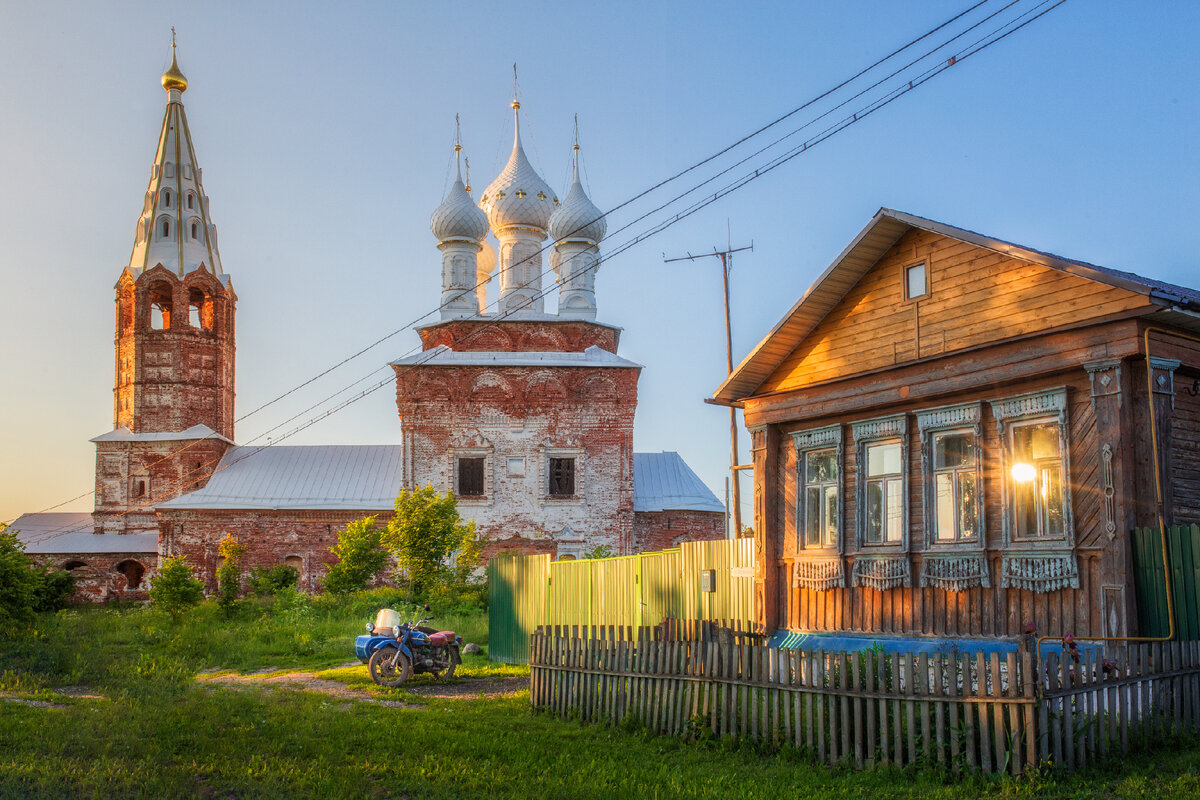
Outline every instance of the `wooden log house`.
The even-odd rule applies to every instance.
[[[757,620],[760,630],[818,634],[804,646],[851,646],[859,635],[894,649],[924,646],[1011,647],[1030,623],[1039,634],[1082,637],[1137,635],[1130,529],[1157,525],[1154,457],[1158,455],[1166,525],[1200,522],[1200,292],[1051,255],[901,212],[882,209],[717,391],[710,402],[742,406],[753,441]]]

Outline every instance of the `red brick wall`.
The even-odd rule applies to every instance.
[[[77,602],[105,602],[110,600],[141,601],[148,599],[147,591],[152,574],[156,571],[158,562],[157,553],[124,552],[120,553],[85,553],[31,554],[29,559],[38,565],[54,569],[64,569],[69,565],[73,565],[69,571],[75,579],[75,591],[73,600]],[[129,560],[138,562],[145,571],[137,587],[131,587],[128,578],[119,567]]]
[[[255,567],[269,567],[285,562],[288,557],[300,557],[300,590],[317,591],[329,565],[337,560],[329,551],[337,542],[337,535],[348,523],[369,515],[378,514],[377,524],[382,528],[392,516],[392,512],[348,511],[166,510],[160,510],[160,551],[166,556],[182,555],[193,567],[210,592],[216,589],[215,574],[218,558],[217,547],[228,532],[249,548],[244,563],[246,572]]]
[[[718,540],[726,538],[725,514],[719,512],[671,510],[655,512],[634,512],[633,538],[636,552],[647,552],[668,549],[686,541]]]
[[[581,352],[591,346],[598,346],[613,353],[617,352],[620,329],[584,320],[536,321],[459,320],[444,322],[419,329],[425,351],[443,344],[456,351],[535,352]]]
[[[96,463],[95,523],[98,529],[109,532],[158,532],[158,523],[154,514],[154,506],[185,493],[203,488],[229,445],[215,438],[206,440],[146,442],[97,442]],[[137,495],[142,481],[145,485],[144,494]]]
[[[234,373],[236,296],[207,271],[198,270],[182,278],[160,266],[146,271],[135,282],[125,272],[117,285],[116,340],[114,396],[114,427],[126,427],[135,432],[175,432],[203,423],[230,439],[234,437]],[[152,308],[157,301],[171,308],[169,329],[152,329]],[[205,296],[199,328],[189,325],[189,298],[194,293]]]

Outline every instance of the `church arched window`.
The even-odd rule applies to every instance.
[[[191,211],[194,207],[194,195],[190,192],[189,192],[186,199],[187,207]]]
[[[171,207],[171,193],[169,189],[168,190],[164,190],[163,195],[164,207],[169,208]]]
[[[170,219],[166,217],[161,218],[159,227],[161,234],[161,238],[170,238],[171,234],[171,228]]]
[[[198,237],[198,223],[192,221],[191,226],[191,238],[195,241]]]

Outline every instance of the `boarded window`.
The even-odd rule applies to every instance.
[[[484,496],[484,465],[485,459],[482,457],[458,458],[458,496]]]
[[[575,496],[575,458],[549,458],[549,496]]]

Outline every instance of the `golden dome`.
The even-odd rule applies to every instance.
[[[161,82],[164,89],[169,90],[176,89],[182,92],[186,91],[188,86],[188,81],[178,67],[176,59],[174,46],[173,44],[172,55],[172,63],[166,72],[162,75]]]

